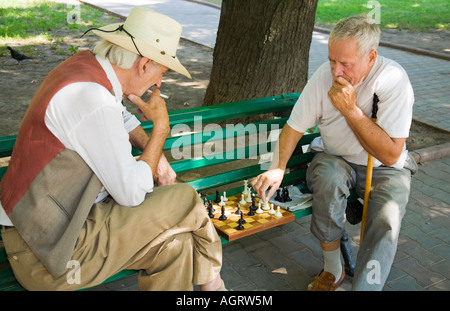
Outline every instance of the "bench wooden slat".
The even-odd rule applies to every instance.
[[[209,106],[205,106],[183,110],[171,111],[169,113],[171,127],[174,125],[182,123],[182,124],[191,125],[194,123],[194,117],[202,116],[202,122],[205,123],[217,122],[234,118],[238,118],[266,113],[289,110],[293,107],[300,94],[301,93],[293,93],[284,95],[262,98],[245,101],[233,102]],[[141,123],[146,132],[152,128],[152,124],[149,120]]]

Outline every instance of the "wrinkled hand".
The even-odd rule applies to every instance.
[[[168,115],[165,101],[160,96],[160,92],[158,88],[154,88],[148,102],[144,102],[141,98],[133,94],[128,95],[128,99],[132,102],[138,107],[139,111],[143,113],[146,120],[151,120],[154,124],[154,126],[162,125],[168,127],[169,123],[169,119]]]
[[[251,181],[251,184],[253,188],[258,194],[263,201],[264,202],[273,196],[275,192],[279,187],[283,179],[284,174],[284,170],[278,168],[272,169],[262,174],[261,174]],[[268,192],[266,197],[266,191],[270,188]]]
[[[161,155],[156,171],[154,178],[155,182],[158,186],[173,185],[176,181],[176,174],[164,155]]]
[[[332,85],[329,91],[328,90],[328,95],[333,105],[345,116],[350,112],[357,107],[356,100],[356,91],[358,87],[362,84],[363,80],[361,80],[358,84],[354,86],[350,84],[351,83],[342,77],[333,76],[333,80]]]

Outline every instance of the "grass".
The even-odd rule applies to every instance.
[[[110,16],[104,12],[82,4],[77,8],[72,5],[67,5],[59,3],[41,0],[0,0],[0,55],[7,55],[6,45],[22,45],[25,47],[20,51],[33,54],[32,46],[54,43],[69,42],[76,44],[77,39],[86,30],[91,27],[98,27],[118,21],[116,17]],[[71,53],[70,48],[64,50],[57,46],[55,49],[58,54]],[[78,18],[75,21],[70,18]]]
[[[399,29],[420,32],[427,32],[439,30],[450,30],[449,21],[450,23],[450,4],[449,0],[407,0],[403,1],[397,0],[377,0],[381,7],[381,22],[380,27],[388,29]],[[319,0],[316,15],[316,25],[331,28],[336,22],[342,18],[362,13],[369,13],[373,8],[367,8],[367,4],[370,0]],[[206,1],[221,5],[222,0],[204,0]]]
[[[380,14],[380,27],[387,29],[398,29],[407,30],[415,32],[426,32],[440,30],[450,30],[449,24],[450,20],[450,2],[447,0],[412,0],[408,1],[392,0],[377,0],[381,7]],[[369,13],[374,9],[366,7],[369,0],[356,1],[358,0],[319,0],[316,15],[316,25],[322,26],[330,28],[340,19],[349,16],[362,13]]]

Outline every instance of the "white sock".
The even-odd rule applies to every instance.
[[[328,272],[334,275],[335,277],[335,282],[337,282],[341,277],[342,271],[342,267],[340,255],[341,255],[340,248],[336,250],[327,252],[328,251],[323,251],[324,261],[324,271]]]

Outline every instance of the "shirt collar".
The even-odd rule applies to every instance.
[[[114,94],[115,97],[117,102],[121,103],[123,94],[120,82],[118,79],[116,74],[111,64],[108,59],[103,59],[97,55],[96,54],[96,58],[99,63],[105,72],[108,78],[112,85]]]

